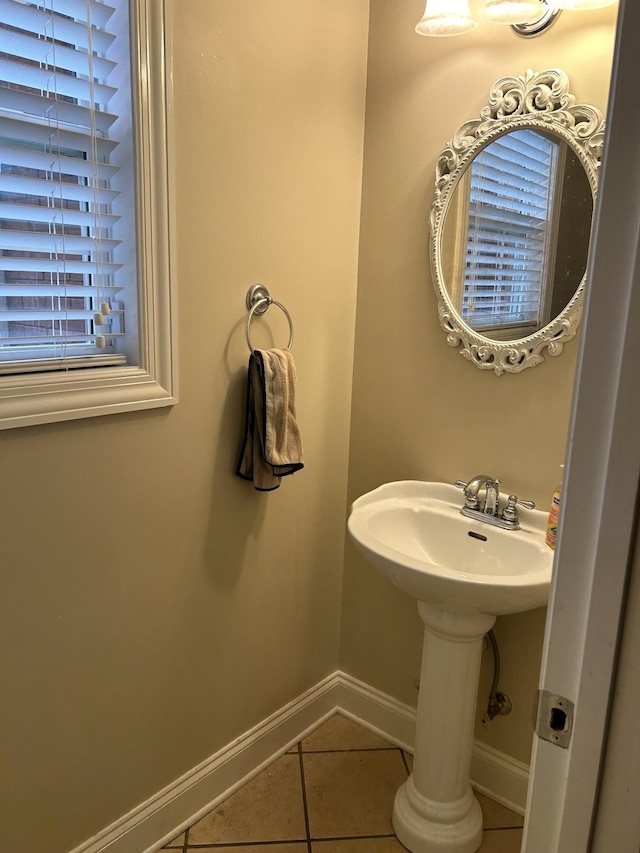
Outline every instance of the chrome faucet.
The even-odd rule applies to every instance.
[[[500,495],[499,491],[500,481],[488,475],[480,474],[474,476],[467,482],[457,480],[455,485],[464,490],[465,500],[460,514],[506,529],[515,530],[520,528],[517,505],[523,506],[528,509],[535,509],[534,502],[521,500],[515,495],[510,495],[506,504],[500,513]],[[484,502],[482,504],[480,495],[483,488],[485,488]]]
[[[463,489],[465,497],[465,508],[481,512],[494,514],[498,506],[499,494],[499,481],[488,475],[482,474],[473,476],[467,483],[458,480],[455,485]],[[479,496],[480,490],[486,486],[486,494],[484,504],[481,505]]]

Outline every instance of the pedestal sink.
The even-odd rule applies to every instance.
[[[503,530],[459,514],[464,496],[454,485],[416,481],[390,482],[358,498],[353,504],[347,527],[355,544],[369,562],[395,584],[416,598],[425,628],[417,716],[413,773],[397,792],[393,810],[393,828],[402,844],[414,853],[476,853],[482,842],[482,814],[469,783],[476,699],[483,640],[498,616],[533,609],[547,603],[553,554],[544,541],[547,514],[536,510],[520,510],[520,530]]]

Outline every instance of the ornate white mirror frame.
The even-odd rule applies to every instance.
[[[575,291],[561,312],[543,327],[528,336],[510,340],[494,340],[476,332],[462,318],[451,298],[444,279],[442,252],[444,224],[454,191],[475,157],[494,140],[511,131],[530,128],[564,141],[576,155],[584,168],[591,189],[594,205],[597,192],[597,177],[604,136],[604,121],[599,110],[594,106],[575,103],[575,97],[570,93],[568,76],[558,68],[540,72],[528,71],[521,77],[505,77],[498,80],[490,92],[487,106],[481,109],[480,118],[464,123],[445,148],[437,161],[435,195],[430,218],[431,236],[431,263],[441,325],[446,332],[448,345],[461,348],[461,354],[481,369],[493,370],[497,375],[507,372],[518,372],[544,361],[543,351],[555,357],[562,352],[564,343],[575,336],[582,312],[585,278],[584,274]]]

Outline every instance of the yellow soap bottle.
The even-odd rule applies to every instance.
[[[562,490],[562,482],[555,487],[553,494],[549,513],[545,540],[547,545],[552,549],[555,549],[557,538]],[[565,465],[560,465],[562,471]]]

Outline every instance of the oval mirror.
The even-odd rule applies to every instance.
[[[435,197],[431,217],[431,261],[440,319],[450,345],[460,347],[461,353],[479,367],[499,373],[520,371],[543,361],[543,352],[559,356],[566,341],[575,336],[581,314],[590,231],[604,131],[601,113],[592,105],[576,104],[563,71],[552,69],[539,73],[528,70],[524,76],[501,78],[494,86],[479,119],[464,123],[438,159]]]

